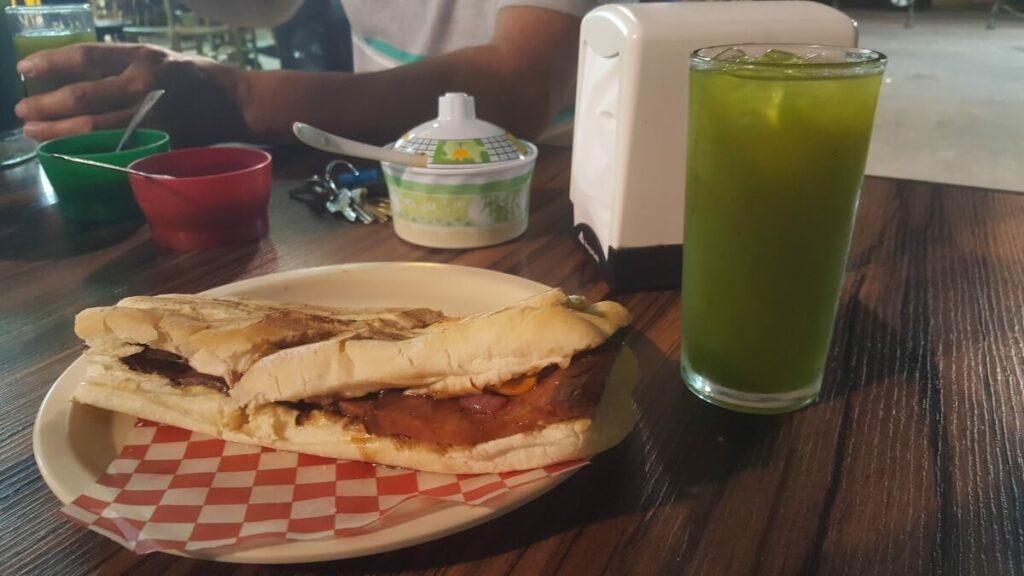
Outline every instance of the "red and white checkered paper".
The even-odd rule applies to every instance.
[[[581,467],[585,461],[569,462],[532,470],[497,474],[465,475],[439,474],[291,453],[229,442],[170,426],[138,421],[121,452],[95,484],[62,509],[63,513],[139,554],[155,551],[186,551],[235,546],[258,539],[270,542],[332,538],[364,533],[380,526],[384,517],[398,505],[415,497],[422,500],[417,516],[450,502],[477,505],[516,487]]]

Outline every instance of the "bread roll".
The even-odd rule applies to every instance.
[[[408,339],[392,341],[354,338],[348,335],[284,350],[257,361],[230,392],[242,405],[261,404],[283,400],[298,400],[324,394],[353,398],[386,388],[404,388],[407,392],[442,398],[478,393],[483,389],[552,365],[567,366],[576,353],[599,346],[630,321],[629,313],[618,303],[607,301],[589,305],[581,300],[569,299],[559,290],[553,290],[508,308],[450,323],[439,324]]]
[[[164,377],[133,372],[117,360],[96,356],[86,378],[73,395],[74,401],[158,422],[165,423],[231,441],[339,459],[361,461],[433,472],[475,474],[531,469],[560,462],[589,457],[618,443],[631,431],[636,419],[631,393],[638,377],[635,358],[625,347],[616,359],[602,398],[592,418],[570,420],[476,445],[448,447],[396,438],[368,435],[359,422],[342,416],[318,412],[297,426],[295,409],[275,404],[254,406],[247,412],[222,393],[200,387],[176,388]]]
[[[592,455],[621,442],[636,420],[630,393],[637,379],[635,360],[625,347],[620,353],[592,417],[567,420],[470,446],[445,446],[401,437],[369,435],[359,419],[319,409],[303,414],[286,403],[328,394],[353,398],[390,387],[441,398],[471,394],[553,365],[568,366],[575,354],[599,347],[631,320],[628,312],[614,301],[591,304],[553,289],[501,310],[455,320],[429,309],[354,310],[184,295],[126,298],[114,307],[88,309],[76,317],[76,333],[90,345],[88,375],[75,391],[72,400],[233,441],[329,457],[440,472],[479,473],[529,469]],[[181,386],[167,377],[186,382],[201,378],[176,358],[164,359],[163,375],[134,372],[151,368],[122,359],[147,347],[178,354],[197,372],[225,378],[230,394],[197,384]]]
[[[284,349],[341,335],[354,335],[382,339],[408,338],[428,326],[446,319],[442,312],[426,309],[349,309],[242,299],[238,300],[195,295],[172,295],[126,297],[115,306],[86,309],[76,316],[75,331],[93,350],[113,356],[124,356],[140,350],[142,345],[184,356],[196,371],[224,378],[230,385],[260,359]]]

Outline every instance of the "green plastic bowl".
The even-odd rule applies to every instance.
[[[113,220],[143,217],[134,197],[126,174],[100,168],[72,163],[52,156],[53,152],[126,167],[135,160],[169,150],[169,135],[163,131],[141,129],[136,131],[130,147],[118,153],[112,152],[123,134],[123,130],[107,130],[54,139],[40,145],[37,152],[40,163],[56,194],[60,211],[66,218],[77,220]]]

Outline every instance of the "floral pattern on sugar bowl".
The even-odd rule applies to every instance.
[[[405,174],[402,178],[386,172],[385,177],[391,194],[392,208],[395,217],[419,224],[448,227],[478,226],[483,227],[526,219],[529,211],[529,188],[532,171],[527,171],[506,180],[476,184],[472,183],[457,185],[434,184],[417,180],[415,175]]]
[[[440,165],[473,165],[521,159],[529,154],[528,148],[519,140],[507,132],[498,135],[472,139],[434,139],[407,133],[395,143],[393,147],[403,151],[427,155],[431,164]]]

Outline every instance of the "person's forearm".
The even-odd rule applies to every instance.
[[[294,142],[290,128],[293,121],[301,121],[346,137],[379,143],[395,139],[405,130],[436,116],[437,97],[448,91],[467,92],[475,97],[479,116],[504,127],[521,137],[532,138],[541,132],[555,112],[558,78],[545,77],[551,75],[505,64],[498,49],[491,46],[480,46],[466,49],[386,71],[360,74],[298,72],[294,71],[248,72],[240,84],[238,100],[249,129],[257,140],[273,143]]]
[[[448,91],[463,91],[476,96],[478,115],[528,139],[540,133],[555,112],[555,105],[566,101],[573,84],[579,19],[551,10],[526,6],[511,6],[499,10],[489,44],[468,48],[379,73],[359,74],[279,72],[245,72],[203,57],[187,56],[153,45],[86,43],[37,52],[18,62],[18,72],[30,78],[76,79],[74,83],[46,93],[24,98],[14,110],[24,122],[24,133],[39,140],[123,126],[147,92],[159,88],[167,92],[148,118],[152,124],[169,132],[177,147],[223,141],[293,142],[290,129],[293,121],[303,121],[344,136],[378,143],[398,137],[403,131],[435,116],[437,97]]]

